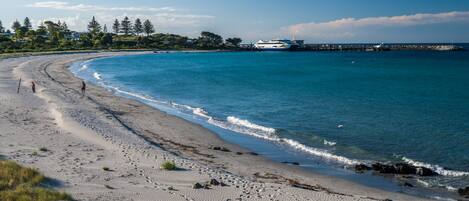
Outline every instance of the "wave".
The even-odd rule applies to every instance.
[[[93,76],[94,78],[98,80],[101,80],[101,75],[99,73],[95,72],[94,71]]]
[[[418,167],[423,167],[428,168],[432,170],[441,175],[445,176],[458,177],[465,176],[469,176],[469,172],[460,171],[450,170],[444,168],[440,166],[436,165],[429,164],[417,161],[404,157],[402,157],[402,160],[407,163]]]
[[[87,69],[88,67],[89,66],[85,64],[77,71],[79,72]]]
[[[338,143],[331,141],[329,141],[325,139],[324,138],[323,143],[324,145],[333,146],[334,146]]]
[[[155,99],[152,97],[127,91],[101,82],[100,85],[113,91],[116,93],[136,98],[145,102],[156,103],[160,105],[176,109],[183,112],[192,114],[201,118],[207,123],[218,127],[238,133],[249,135],[258,138],[287,146],[293,149],[327,160],[332,160],[345,165],[353,165],[361,163],[363,162],[351,159],[331,153],[328,151],[308,146],[294,140],[286,138],[282,138],[276,135],[276,129],[256,124],[250,121],[233,116],[229,116],[224,120],[213,117],[206,111],[202,108],[194,107],[187,105],[175,103],[171,101],[163,101]],[[100,74],[94,71],[93,76],[94,78],[101,81],[102,79]],[[327,141],[331,146],[335,145],[335,142],[331,142]]]
[[[233,124],[245,127],[256,130],[259,130],[265,132],[269,134],[271,134],[275,133],[275,129],[273,128],[266,127],[262,126],[252,123],[251,122],[247,120],[243,120],[232,116],[228,116],[230,117],[227,117],[227,121]]]

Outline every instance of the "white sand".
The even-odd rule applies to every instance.
[[[74,77],[66,68],[71,62],[105,56],[132,54],[142,54],[136,52],[100,53],[54,55],[14,58],[0,61],[0,154],[24,165],[37,168],[52,180],[50,186],[67,192],[79,200],[140,200],[144,201],[163,200],[200,200],[205,201],[248,200],[424,200],[422,199],[362,186],[348,181],[307,172],[297,167],[275,163],[261,157],[251,155],[239,147],[222,141],[214,134],[202,127],[164,113],[137,102],[114,96],[109,92],[97,87],[89,86],[86,97],[82,99],[79,93],[80,80]],[[212,177],[230,186],[212,186],[208,189],[192,189],[193,184],[208,182]],[[159,168],[162,163],[168,161],[174,161],[181,170],[173,171],[164,171]],[[210,149],[211,145],[227,147],[232,152],[223,152]],[[307,185],[313,190],[308,190],[291,186],[292,181]],[[30,85],[31,79],[37,83],[37,94],[31,93]],[[23,80],[20,94],[15,93],[20,76]],[[50,150],[45,152],[38,151],[42,146]],[[102,167],[108,167],[113,171],[104,171]],[[264,177],[255,177],[256,172]],[[244,153],[239,156],[236,152]]]

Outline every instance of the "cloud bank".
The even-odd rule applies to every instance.
[[[432,14],[424,13],[418,14],[397,16],[375,17],[362,18],[358,19],[354,18],[346,18],[325,22],[317,23],[313,22],[309,23],[303,23],[297,24],[284,28],[288,34],[300,37],[323,39],[341,39],[352,38],[356,36],[360,29],[374,27],[396,27],[411,26],[443,23],[464,22],[469,22],[469,11],[459,12],[455,11],[453,12],[448,12]]]

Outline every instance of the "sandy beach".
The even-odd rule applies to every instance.
[[[98,53],[63,54],[12,58],[0,60],[0,154],[25,166],[37,168],[51,179],[49,186],[70,193],[76,200],[134,200],[138,201],[169,200],[199,200],[203,201],[238,200],[392,200],[426,200],[406,195],[372,188],[341,179],[321,175],[290,165],[275,163],[240,147],[223,141],[210,131],[202,127],[177,117],[172,116],[136,101],[114,96],[112,92],[96,86],[89,86],[84,97],[80,94],[81,80],[75,77],[67,68],[71,63],[101,57],[135,54],[143,54],[149,52],[104,52]],[[164,161],[174,161],[179,169],[174,171],[167,171],[159,168]],[[194,184],[199,183],[203,186],[213,179],[217,181],[200,189],[195,189]],[[38,90],[34,95],[31,91],[31,81],[35,81]],[[17,94],[18,81],[22,80],[20,90]],[[39,151],[44,147],[48,151]],[[105,172],[104,167],[110,168]]]

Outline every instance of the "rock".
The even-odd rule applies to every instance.
[[[195,183],[193,186],[193,189],[200,189],[205,187],[203,185],[199,183]]]
[[[439,174],[430,169],[425,167],[417,167],[416,170],[416,174],[420,176],[435,176]]]
[[[255,156],[260,155],[258,153],[254,152],[249,152],[250,155],[254,155]]]
[[[209,183],[211,185],[215,185],[216,186],[220,185],[220,182],[215,179],[211,179]]]
[[[396,168],[392,165],[383,164],[379,163],[374,163],[376,164],[372,164],[373,171],[374,170],[380,172],[378,173],[387,174],[396,174],[397,172]]]
[[[211,148],[214,150],[221,150],[221,147],[216,146]]]
[[[465,187],[467,188],[462,188],[458,189],[458,191],[459,195],[465,197],[465,198],[469,198],[469,187]]]
[[[359,164],[355,165],[355,170],[359,172],[368,171],[372,169],[372,168],[364,164]]]
[[[242,155],[244,153],[240,152],[236,152],[237,155]]]
[[[395,166],[397,173],[398,174],[408,175],[412,174],[416,174],[417,170],[416,167],[405,163],[397,163]]]
[[[221,151],[226,152],[231,152],[231,150],[227,149],[229,148],[223,147],[222,146]]]
[[[285,161],[281,163],[287,164],[299,166],[301,164],[298,162],[291,162]]]

